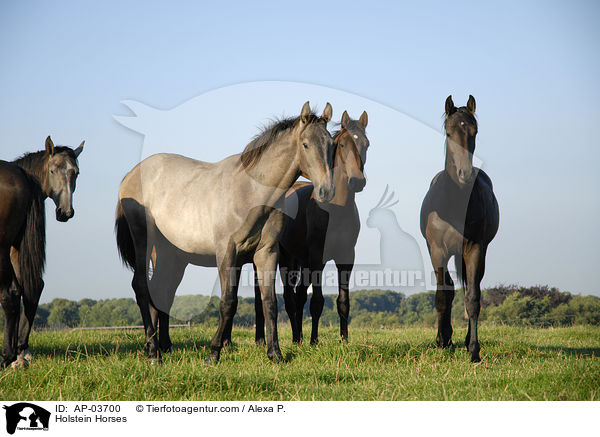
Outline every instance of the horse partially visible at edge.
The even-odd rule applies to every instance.
[[[79,172],[77,159],[83,149],[84,141],[75,149],[63,146],[55,146],[48,135],[45,144],[45,150],[26,154],[12,162],[0,161],[0,284],[1,302],[5,317],[3,355],[0,363],[3,368],[12,363],[15,368],[27,365],[32,357],[28,343],[30,333],[44,284],[42,277],[45,263],[45,199],[50,197],[56,205],[56,219],[64,223],[74,216],[73,197]]]

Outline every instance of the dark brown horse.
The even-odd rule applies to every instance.
[[[60,146],[55,147],[50,137],[47,137],[45,150],[27,154],[12,162],[0,161],[0,284],[1,302],[5,315],[4,343],[1,366],[5,367],[13,362],[18,366],[26,365],[31,358],[28,348],[28,339],[44,284],[42,278],[45,260],[45,215],[44,200],[50,196],[56,205],[56,219],[64,223],[73,216],[72,198],[78,173],[77,158],[83,149],[83,143],[76,149]],[[21,313],[21,298],[23,303]]]
[[[465,307],[469,321],[465,344],[473,362],[480,361],[477,325],[480,308],[480,283],[484,274],[487,247],[496,234],[499,224],[499,208],[494,194],[491,180],[485,172],[472,164],[478,126],[475,117],[475,99],[470,95],[466,106],[456,109],[450,95],[445,104],[446,158],[445,169],[435,176],[422,204],[420,220],[421,232],[426,239],[437,283],[435,305],[438,315],[437,345],[441,347],[452,347],[451,307],[454,296],[454,285],[447,267],[450,258],[454,255],[457,272],[465,290]]]
[[[322,291],[322,274],[324,266],[331,259],[337,265],[339,294],[337,300],[337,308],[340,319],[340,334],[343,340],[348,340],[349,296],[349,282],[355,259],[355,246],[360,229],[360,220],[354,194],[363,190],[366,180],[363,173],[369,142],[365,132],[368,121],[367,113],[363,112],[359,120],[351,120],[346,110],[342,115],[340,131],[333,133],[336,150],[333,176],[336,189],[335,197],[327,203],[316,199],[312,183],[298,182],[287,192],[285,207],[286,216],[284,232],[280,242],[280,269],[284,286],[285,307],[291,323],[294,342],[301,342],[303,313],[307,297],[307,290],[312,282],[313,292],[310,304],[312,323],[311,344],[318,343],[318,326],[324,303]],[[256,343],[264,343],[264,321],[259,289],[255,287],[256,333]]]

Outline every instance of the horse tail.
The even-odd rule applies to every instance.
[[[117,246],[122,262],[132,270],[135,268],[135,248],[134,243],[126,217],[124,214],[120,200],[119,200],[116,211],[115,226],[115,230]]]
[[[42,279],[45,265],[45,208],[44,203],[45,197],[39,184],[34,178],[23,172],[29,181],[33,190],[30,204],[19,248],[18,260],[20,273],[21,284],[26,296],[40,295],[44,284]]]

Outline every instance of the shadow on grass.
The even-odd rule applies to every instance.
[[[594,357],[600,357],[600,348],[578,348],[555,346],[532,346],[536,349],[542,351],[546,351],[555,353],[559,353],[561,352],[567,355],[571,356]]]
[[[91,340],[83,341],[83,339],[75,337],[70,341],[61,338],[56,344],[48,344],[47,342],[37,343],[31,346],[34,356],[57,357],[67,357],[72,358],[77,355],[81,358],[98,357],[108,357],[118,355],[134,355],[138,353],[145,355],[144,340],[144,334],[139,334],[123,333],[121,338],[113,335],[113,338],[109,340]],[[187,350],[199,350],[210,346],[210,339],[202,337],[196,339],[192,338],[180,339],[181,338],[172,339],[174,351]],[[235,346],[228,346],[228,350],[235,350]]]

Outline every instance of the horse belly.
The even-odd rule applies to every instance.
[[[206,257],[215,256],[215,248],[214,239],[212,231],[212,224],[207,216],[196,210],[187,210],[172,211],[168,210],[163,213],[153,213],[155,224],[157,229],[164,238],[180,250],[193,256]]]

